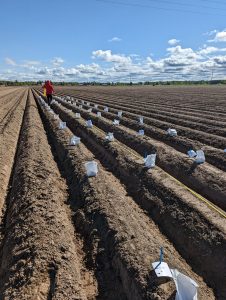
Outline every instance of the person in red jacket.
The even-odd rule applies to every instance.
[[[49,103],[49,106],[52,100],[52,95],[54,91],[52,83],[48,80],[49,81],[46,81],[43,87],[44,88],[46,89],[46,93],[48,105]]]

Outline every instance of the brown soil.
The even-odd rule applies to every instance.
[[[122,283],[123,289],[128,299],[173,299],[175,288],[170,282],[159,282],[151,270],[149,265],[157,258],[160,247],[164,244],[165,252],[165,260],[170,261],[172,265],[184,270],[185,274],[192,274],[203,287],[200,291],[199,297],[212,297],[210,291],[206,289],[200,279],[188,266],[175,249],[160,232],[158,228],[137,204],[128,196],[126,191],[115,177],[104,169],[99,162],[99,172],[97,178],[86,178],[84,167],[84,162],[93,158],[93,154],[90,152],[81,144],[74,149],[68,146],[68,141],[72,133],[67,129],[62,131],[58,130],[59,121],[53,119],[49,113],[43,111],[44,115],[44,121],[53,139],[58,155],[73,184],[77,184],[78,191],[81,195],[81,202],[76,204],[77,210],[76,214],[77,224],[83,234],[94,230],[101,243],[108,255],[110,265],[119,277]]]
[[[159,169],[146,173],[141,163],[136,164],[137,155],[130,161],[131,153],[126,150],[124,145],[119,142],[108,144],[105,140],[105,136],[104,132],[101,133],[95,128],[91,130],[86,127],[84,120],[76,119],[74,114],[61,106],[54,104],[53,107],[62,120],[66,121],[73,133],[83,138],[83,140],[95,154],[103,160],[108,168],[111,166],[111,170],[124,182],[128,189],[128,191],[145,210],[149,211],[150,215],[177,246],[177,247],[196,269],[201,274],[214,286],[218,286],[217,290],[222,291],[224,284],[220,279],[222,274],[218,278],[218,273],[221,268],[224,274],[226,271],[222,259],[226,250],[225,236],[226,230],[224,219],[220,219],[218,215],[213,214],[211,210],[207,208],[205,204],[197,207],[197,199],[188,192],[185,191]],[[216,254],[216,244],[220,245],[218,254]],[[167,203],[167,211],[164,207],[163,202]],[[140,174],[136,177],[132,174]],[[213,224],[208,223],[212,219]],[[177,235],[173,234],[177,230]]]
[[[226,257],[226,226],[225,219],[219,209],[201,201],[180,183],[182,182],[224,209],[226,192],[225,159],[223,152],[225,135],[225,88],[150,88],[80,87],[76,88],[56,88],[60,95],[72,95],[78,106],[60,99],[51,106],[67,124],[68,128],[59,130],[59,119],[53,118],[54,114],[43,106],[34,89],[22,88],[0,88],[0,212],[1,216],[0,233],[0,299],[37,299],[42,300],[61,299],[136,300],[140,299],[161,300],[175,300],[176,289],[174,283],[165,278],[157,278],[151,264],[159,259],[160,248],[164,247],[164,259],[169,265],[194,279],[199,284],[198,299],[205,300],[213,299],[224,300],[226,296]],[[185,155],[188,147],[205,150],[207,161],[204,165],[195,166]],[[143,155],[157,151],[158,160],[155,169],[148,170],[144,167]],[[84,163],[90,160],[96,160],[99,171],[96,177],[87,178]],[[136,131],[141,128],[137,122],[138,115],[145,115],[145,137],[138,137]],[[179,136],[174,139],[165,136],[165,130],[169,125],[178,129]],[[119,109],[125,111],[119,127],[112,126],[112,120]],[[69,146],[69,140],[74,133],[82,138],[79,146]],[[87,113],[87,104],[82,109],[77,108],[84,101],[91,101],[94,113]],[[106,143],[105,134],[111,130],[117,139],[111,143]],[[96,125],[91,129],[86,128],[85,121],[88,117]],[[104,105],[110,106],[110,113],[102,112]],[[80,112],[83,118],[75,120],[75,112]],[[102,117],[98,118],[95,113],[100,109]],[[98,109],[93,108],[98,103]]]
[[[16,151],[19,135],[21,125],[25,108],[27,97],[27,90],[21,90],[15,93],[13,89],[13,93],[10,93],[10,97],[7,93],[7,99],[0,98],[1,107],[0,116],[0,132],[1,130],[0,137],[0,220],[2,216],[2,211],[9,182],[10,177]],[[5,101],[7,105],[4,104]]]
[[[66,184],[61,178],[55,162],[54,162],[48,142],[34,100],[30,97],[28,101],[23,124],[12,182],[12,187],[6,203],[7,207],[4,222],[4,238],[1,245],[1,257],[0,278],[1,282],[0,299],[94,299],[96,294],[96,286],[91,273],[85,269],[80,258],[80,245],[71,222],[70,210],[66,204],[68,197]]]
[[[211,132],[211,126],[209,125],[204,128],[197,128],[198,126],[194,122],[190,122],[189,125],[193,123],[196,130],[191,130],[190,127],[186,128],[182,126],[177,126],[178,122],[175,123],[175,120],[171,120],[171,123],[159,121],[162,117],[165,121],[164,111],[156,115],[156,119],[150,118],[153,115],[147,110],[149,110],[146,106],[142,107],[144,109],[138,109],[139,104],[133,105],[133,109],[125,107],[121,104],[115,105],[115,102],[97,99],[92,96],[92,100],[96,103],[100,104],[99,109],[103,109],[103,104],[110,106],[110,113],[102,112],[102,115],[110,119],[114,119],[118,110],[123,110],[123,118],[121,121],[122,124],[134,130],[144,129],[146,135],[170,145],[180,152],[186,153],[190,149],[198,150],[202,148],[205,152],[207,161],[226,172],[226,157],[223,152],[223,150],[226,145],[226,139],[216,135],[216,131],[214,128]],[[166,130],[171,127],[177,129],[178,133],[178,137],[173,139],[166,135]],[[85,100],[91,103],[94,112],[99,111],[93,107],[92,101],[90,102],[90,98],[76,95],[76,99],[79,99],[80,103]],[[138,123],[138,115],[143,115],[145,124],[140,126]],[[224,130],[226,123],[217,123]],[[74,93],[70,93],[70,95],[74,95]],[[196,129],[201,129],[201,132]],[[88,108],[85,104],[84,107]],[[208,134],[212,132],[214,134]],[[201,122],[200,117],[199,120]]]
[[[226,211],[226,177],[224,172],[206,163],[198,166],[192,159],[187,158],[187,156],[162,143],[151,138],[146,137],[142,138],[138,136],[136,132],[124,126],[115,127],[109,120],[103,118],[99,118],[93,113],[89,113],[83,109],[79,109],[79,108],[62,100],[57,100],[63,105],[76,112],[80,112],[82,116],[87,119],[91,117],[95,125],[97,126],[106,132],[114,132],[114,136],[119,140],[136,151],[143,156],[143,155],[157,152],[157,164],[166,171],[196,191],[209,199],[214,203]]]

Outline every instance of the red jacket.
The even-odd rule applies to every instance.
[[[51,85],[50,81],[47,81],[43,87],[44,88],[46,88],[46,94],[52,94],[54,91],[52,84]]]

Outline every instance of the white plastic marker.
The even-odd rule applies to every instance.
[[[88,177],[93,177],[97,175],[98,171],[97,162],[94,161],[90,161],[85,163],[86,172]]]
[[[170,269],[167,263],[163,262],[163,249],[161,246],[160,253],[160,261],[152,263],[152,266],[154,270],[157,277],[166,277],[174,280],[177,292],[176,295],[175,300],[198,300],[197,293],[198,284],[192,279],[189,277],[181,273],[176,269]]]
[[[151,155],[147,155],[147,156],[144,160],[145,165],[147,168],[151,168],[155,167],[156,155],[157,154],[149,154]]]
[[[88,112],[92,112],[92,108],[90,108],[86,111]]]
[[[143,116],[139,116],[139,123],[142,124],[144,123],[144,117]]]
[[[109,132],[108,133],[106,137],[106,140],[110,141],[108,142],[114,141],[114,137],[113,133]]]
[[[113,125],[119,125],[120,121],[115,119],[114,118]]]
[[[106,106],[105,108],[104,106],[104,112],[108,112],[109,110],[110,109]]]
[[[173,279],[175,283],[177,291],[175,300],[198,300],[197,292],[198,285],[194,280],[187,276],[181,273],[176,269],[171,269],[171,272],[173,276]]]
[[[93,106],[96,108],[98,108],[98,105],[96,104]]]
[[[171,137],[176,136],[177,136],[177,132],[176,129],[171,129],[170,127],[167,131],[168,135],[173,136]]]
[[[143,136],[144,134],[144,130],[142,129],[138,131],[138,135]]]
[[[97,113],[97,117],[101,117],[101,112],[98,111]]]
[[[122,113],[124,113],[122,111],[118,111],[117,115],[119,116],[117,117],[122,117]]]
[[[190,158],[193,158],[197,155],[195,151],[191,149],[191,151],[190,149],[187,153]]]
[[[197,150],[196,163],[199,164],[206,162],[205,161],[205,155],[203,150]]]
[[[66,122],[60,121],[59,125],[59,129],[65,129],[66,127]]]
[[[70,140],[70,145],[74,145],[72,146],[77,145],[79,144],[81,139],[80,138],[76,136],[72,136]]]
[[[158,278],[159,277],[166,277],[173,278],[172,274],[169,267],[167,263],[158,261],[153,263],[152,262],[152,266],[155,271],[155,272]]]
[[[75,113],[75,118],[77,119],[81,118],[81,117],[80,113]]]
[[[88,128],[92,128],[93,127],[92,120],[88,120],[87,119],[86,124]]]

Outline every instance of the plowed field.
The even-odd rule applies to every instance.
[[[40,88],[1,88],[0,93],[0,214],[1,220],[0,243],[0,299],[70,300],[75,299],[153,299],[158,300],[175,299],[176,287],[173,280],[156,276],[151,263],[159,260],[160,251],[162,247],[164,255],[163,259],[170,267],[192,278],[198,285],[198,300],[226,299],[226,152],[226,87],[57,87],[50,110]],[[189,149],[205,151],[206,163],[198,164],[186,154]],[[84,163],[94,159],[98,165],[97,177],[87,177]],[[156,166],[150,169],[145,167],[143,157],[153,153],[157,153]],[[73,134],[81,138],[80,144],[75,146],[69,144]],[[169,128],[176,128],[178,136],[171,137],[165,132]],[[115,139],[112,143],[105,140],[107,132],[113,132]],[[60,121],[66,122],[66,129],[59,129]],[[87,128],[86,120],[92,120],[93,128]],[[144,116],[144,124],[139,124],[139,116]],[[121,122],[117,126],[112,123],[115,118]],[[144,136],[137,135],[140,129],[144,130]],[[118,111],[122,111],[122,116],[118,117]]]

